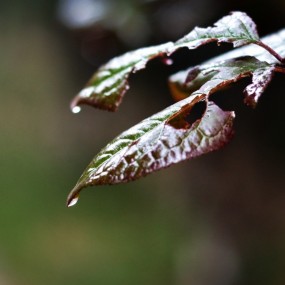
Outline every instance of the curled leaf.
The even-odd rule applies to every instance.
[[[195,67],[195,70],[199,70],[194,78],[192,75],[193,69],[185,70],[171,76],[169,80],[171,90],[175,99],[179,99],[177,94],[180,94],[180,98],[186,97],[190,94],[196,94],[197,92],[201,92],[201,85],[203,86],[202,91],[208,88],[212,88],[212,82],[221,82],[215,89],[216,90],[223,88],[223,85],[240,79],[244,77],[252,76],[252,83],[245,88],[245,103],[254,107],[256,104],[259,98],[271,80],[274,72],[275,65],[260,61],[253,57],[247,56],[223,61],[215,63],[207,64]]]

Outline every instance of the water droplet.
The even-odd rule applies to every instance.
[[[72,108],[72,112],[75,113],[79,113],[81,111],[81,107],[77,106],[76,106]]]
[[[74,199],[72,199],[68,202],[67,207],[71,207],[75,205],[78,201],[79,200],[79,196],[77,193],[77,195],[72,198]]]

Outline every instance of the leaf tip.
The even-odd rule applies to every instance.
[[[81,111],[81,107],[77,106],[76,106],[71,109],[72,113],[74,113],[75,114],[80,112]]]
[[[77,183],[73,189],[72,189],[67,198],[66,205],[67,207],[71,207],[77,204],[77,203],[79,199],[79,195],[82,189],[87,186],[86,184],[82,183]]]
[[[81,109],[81,105],[87,105],[95,107],[99,109],[110,111],[112,112],[117,111],[118,107],[120,104],[122,100],[123,95],[127,90],[127,86],[122,92],[120,97],[118,98],[113,102],[111,102],[99,96],[101,95],[94,92],[94,88],[91,86],[92,87],[87,87],[80,91],[72,100],[70,104],[70,108],[73,114],[80,113]]]
[[[79,193],[76,193],[75,195],[71,192],[67,199],[67,207],[71,207],[73,206],[78,202],[79,198]]]
[[[78,94],[76,97],[74,97],[70,104],[70,108],[72,112],[73,113],[75,114],[80,112],[81,111],[81,107],[79,105],[80,98]]]
[[[79,194],[81,190],[81,186],[77,184],[72,190],[69,194],[67,198],[66,206],[68,207],[72,207],[72,206],[76,205],[79,199]]]

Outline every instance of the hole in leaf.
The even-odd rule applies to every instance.
[[[203,115],[206,109],[206,102],[204,101],[200,101],[195,104],[191,109],[186,108],[183,112],[182,110],[179,115],[170,120],[168,123],[172,126],[177,129],[189,129],[192,125],[193,123],[202,118]]]
[[[188,115],[185,117],[185,121],[191,126],[194,122],[202,118],[203,115],[206,109],[206,103],[205,101],[201,101],[201,102],[196,103],[190,111]]]
[[[232,110],[239,111],[240,109],[245,107],[244,102],[243,104],[244,96],[243,91],[246,87],[247,85],[251,83],[251,79],[249,78],[245,78],[243,79],[237,83],[232,84],[210,95],[209,99],[212,101],[222,109],[232,111]]]

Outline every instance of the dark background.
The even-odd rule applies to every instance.
[[[85,167],[96,153],[118,134],[142,119],[172,103],[167,86],[167,76],[179,70],[197,64],[232,48],[229,44],[218,47],[213,43],[190,52],[185,48],[172,55],[175,65],[167,67],[158,60],[152,61],[147,68],[131,77],[131,88],[117,113],[109,113],[86,107],[76,116],[69,111],[69,102],[84,85],[96,68],[110,58],[132,49],[178,39],[196,26],[207,27],[234,9],[247,12],[257,24],[261,37],[285,27],[285,4],[284,0],[261,1],[215,1],[211,0],[187,1],[130,1],[54,0],[0,1],[0,90],[1,94],[0,115],[1,146],[0,175],[0,284],[9,285],[67,284],[72,285],[100,284],[105,285],[178,285],[285,284],[285,216],[284,165],[284,75],[276,75],[260,101],[256,111],[242,105],[242,93],[246,80],[216,95],[217,100],[225,109],[235,109],[237,113],[235,139],[222,150],[178,165],[129,184],[91,188],[83,192],[77,206],[70,209],[65,208],[65,199]]]

